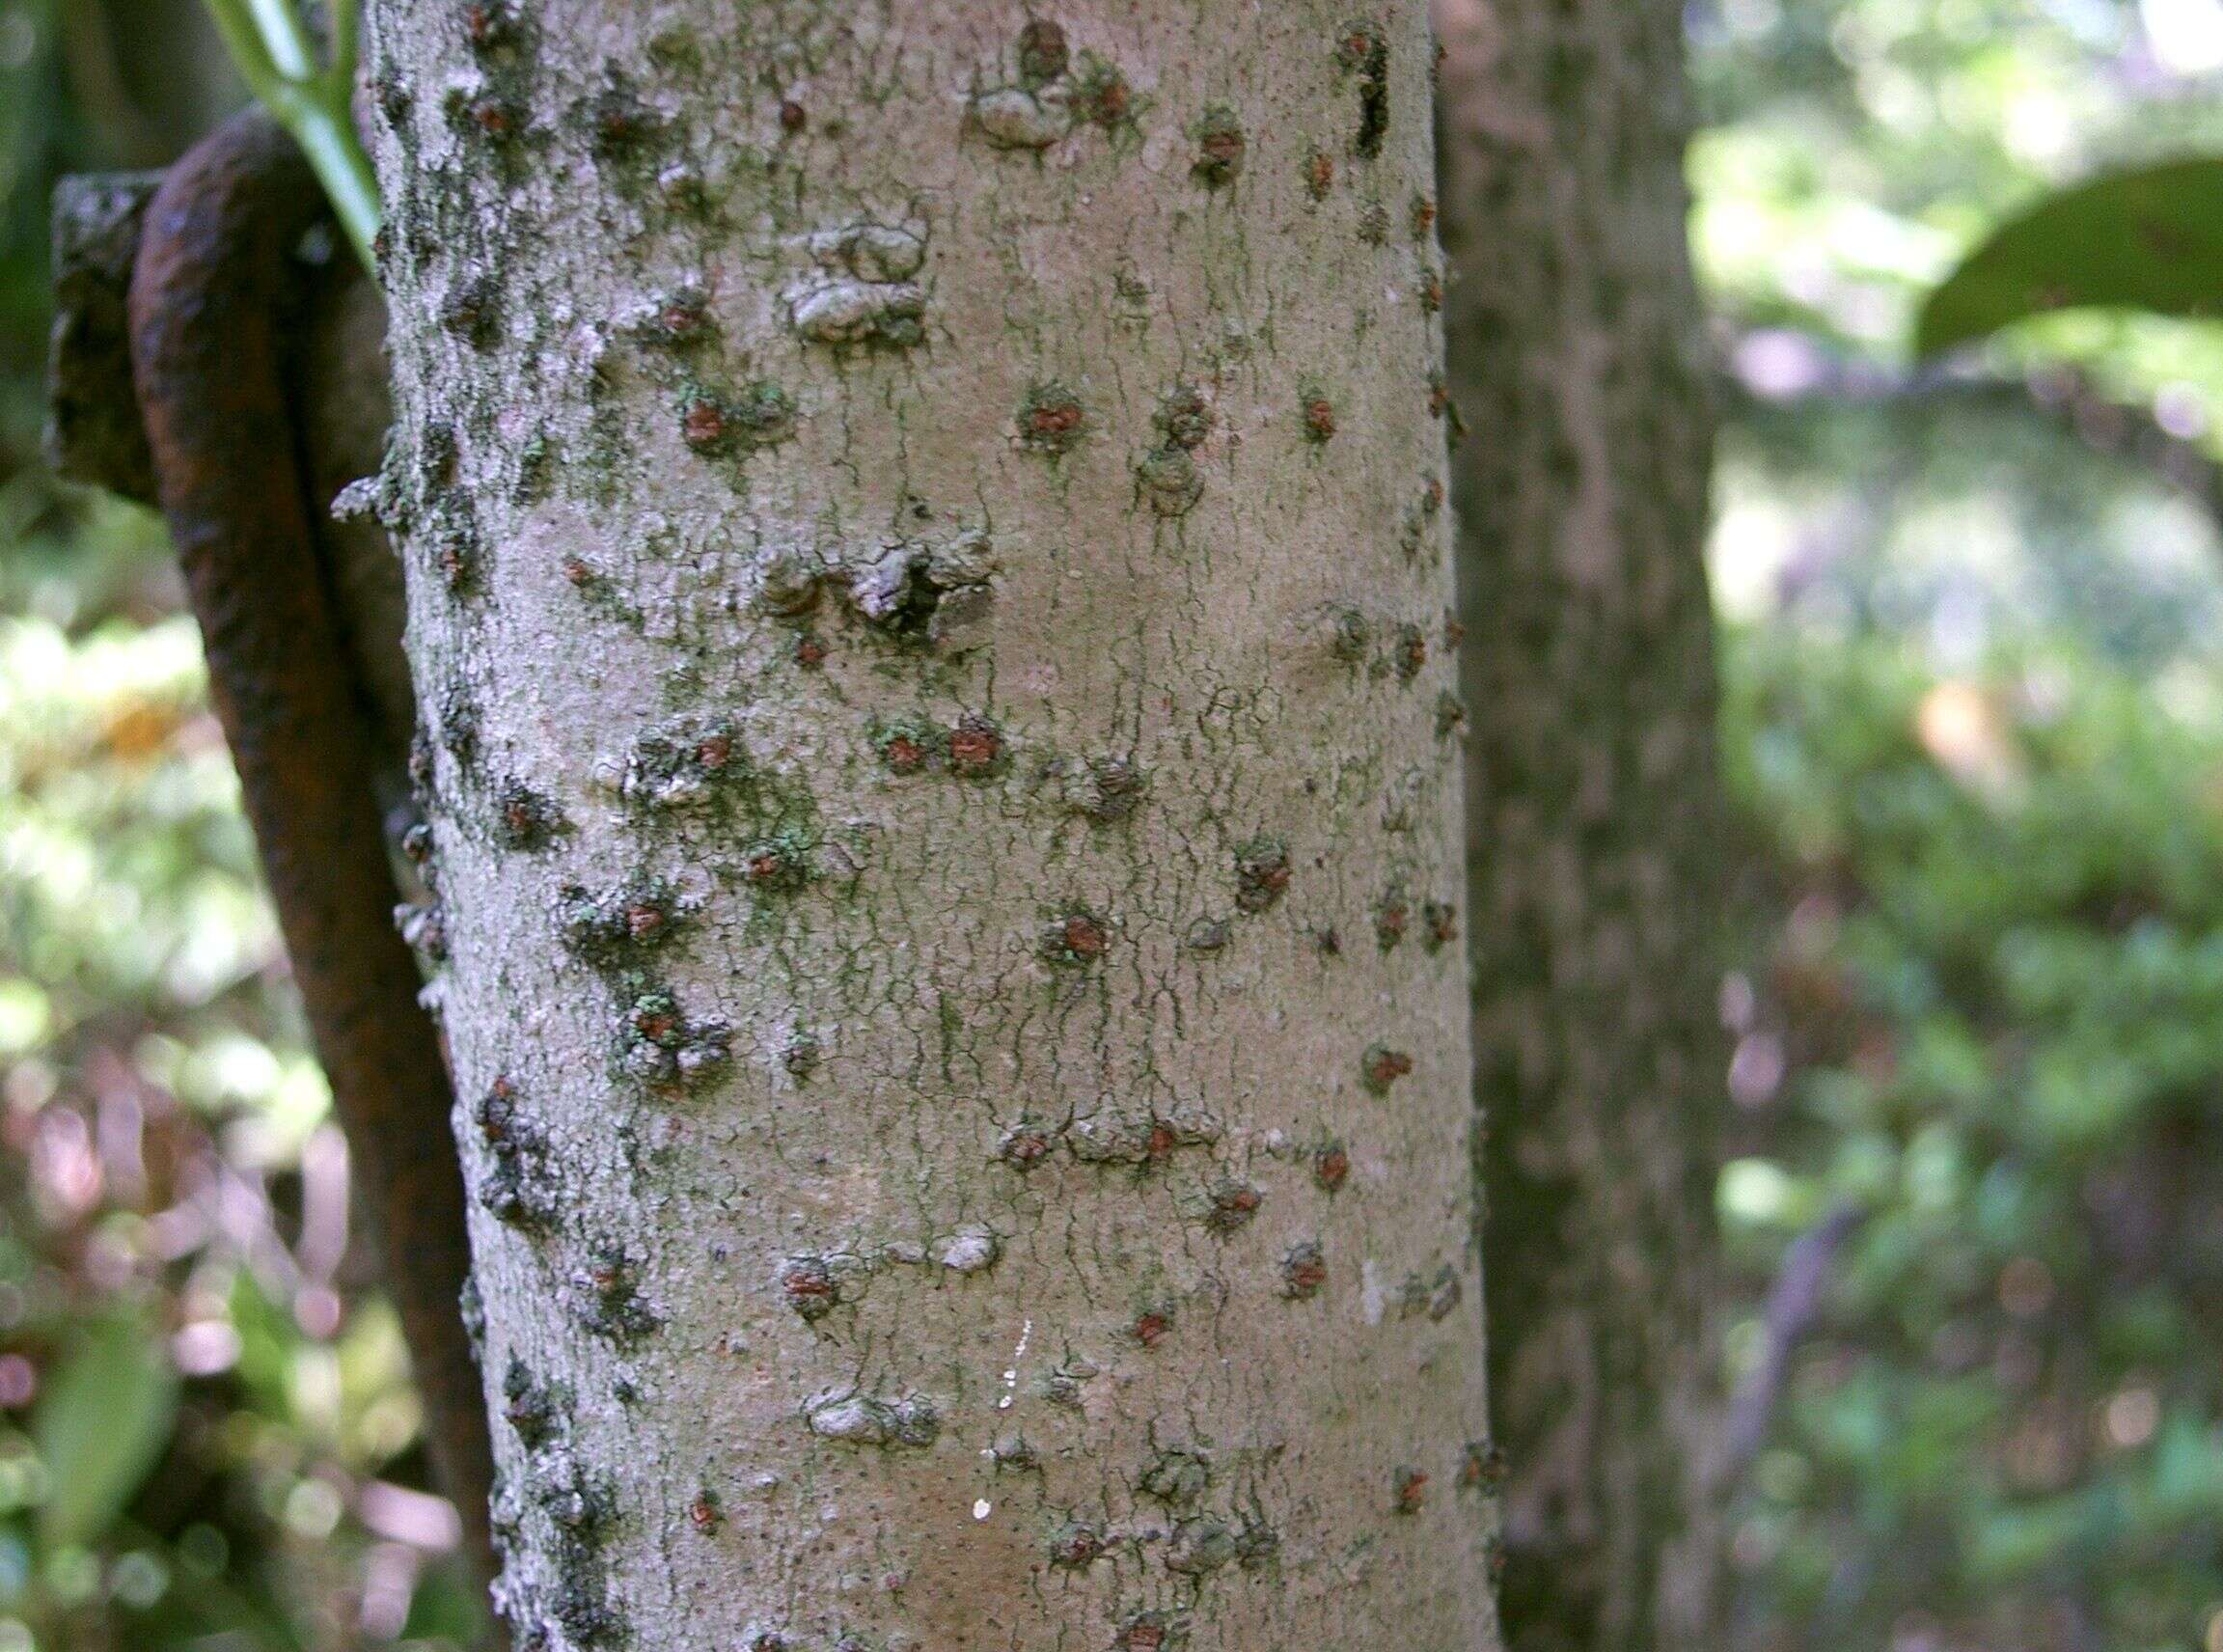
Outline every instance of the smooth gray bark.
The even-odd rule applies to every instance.
[[[1496,1647],[1460,874],[1460,719],[1451,665],[1427,29],[1417,3],[1357,20],[1339,5],[900,5],[386,1],[372,14],[398,421],[380,503],[405,547],[441,972],[434,988],[457,1071],[508,1560],[500,1594],[523,1644],[562,1648]]]

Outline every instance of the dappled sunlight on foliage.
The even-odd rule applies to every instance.
[[[1899,643],[1744,635],[1734,647],[1727,743],[1740,800],[1776,850],[1753,894],[1770,918],[1723,1006],[1741,1044],[1732,1076],[1742,1150],[1721,1182],[1731,1255],[1759,1278],[1790,1234],[1844,1204],[1866,1213],[1840,1258],[1825,1322],[1797,1363],[1776,1438],[1758,1461],[1736,1538],[1763,1646],[1891,1645],[1929,1623],[1935,1646],[2185,1646],[2223,1595],[2223,1384],[2214,1340],[2223,1302],[2223,721],[2171,711],[2141,681],[2068,647],[2022,646],[1963,675],[1941,675]]]
[[[182,1645],[222,1631],[245,1647],[336,1646],[442,1633],[462,1639],[477,1617],[441,1560],[454,1537],[454,1512],[425,1492],[418,1415],[396,1321],[367,1285],[365,1257],[350,1244],[345,1153],[296,1020],[220,735],[204,705],[197,642],[186,620],[105,621],[75,638],[46,620],[19,617],[0,626],[0,1017],[8,1170],[0,1193],[0,1611],[14,1614],[0,1634],[79,1648]]]

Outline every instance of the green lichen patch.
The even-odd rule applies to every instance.
[[[1171,518],[1185,515],[1194,507],[1204,490],[1203,479],[1190,454],[1179,446],[1167,445],[1150,451],[1137,463],[1136,474],[1139,494],[1157,516]]]
[[[681,438],[691,451],[708,456],[745,454],[783,442],[793,435],[797,416],[793,400],[782,387],[768,380],[756,380],[735,391],[698,385],[683,389],[677,410]]]
[[[1379,1042],[1368,1047],[1361,1057],[1360,1069],[1361,1082],[1368,1091],[1377,1095],[1386,1095],[1395,1081],[1413,1072],[1413,1060],[1410,1054]]]
[[[1082,54],[1079,73],[1074,77],[1073,109],[1078,118],[1114,135],[1133,132],[1142,107],[1123,70],[1114,63],[1086,50]]]
[[[738,878],[752,891],[761,895],[793,894],[810,883],[817,841],[813,834],[791,826],[754,840],[744,847],[737,870]]]
[[[884,767],[893,774],[909,776],[939,768],[947,762],[947,737],[943,729],[923,719],[902,719],[875,724],[869,735],[870,744]]]
[[[690,1018],[670,989],[654,988],[638,994],[622,1010],[614,1040],[613,1062],[618,1072],[661,1093],[684,1093],[706,1089],[727,1076],[730,1062],[730,1030],[724,1021]]]
[[[598,894],[575,884],[563,886],[559,898],[559,915],[563,943],[572,954],[598,972],[615,976],[639,971],[681,934],[693,911],[663,879],[645,878]]]

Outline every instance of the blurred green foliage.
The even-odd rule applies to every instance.
[[[1908,363],[1915,316],[1931,289],[2000,225],[2088,177],[2223,151],[2223,5],[2195,0],[1724,0],[1694,22],[1695,65],[1711,125],[1693,151],[1696,239],[1735,399],[1717,480],[1716,591],[1730,618],[1723,740],[1738,802],[1763,847],[1750,873],[1744,964],[1723,985],[1736,1126],[1719,1194],[1725,1239],[1750,1304],[1730,1339],[1734,1374],[1759,1366],[1770,1329],[1757,1302],[1794,1240],[1845,1209],[1861,1215],[1826,1271],[1818,1325],[1799,1347],[1736,1509],[1740,1646],[1774,1652],[2223,1652],[2223,491],[2216,488],[2223,329],[2182,320],[2086,311],[2021,325],[1940,369]]]
[[[220,736],[204,706],[197,643],[188,620],[110,618],[72,632],[21,612],[0,620],[0,1646],[333,1648],[445,1632],[460,1642],[478,1620],[438,1557],[453,1538],[453,1512],[425,1494],[417,1411],[397,1329],[348,1242],[345,1156],[288,995]],[[118,516],[108,553],[151,542]]]
[[[447,1557],[453,1512],[431,1496],[400,1335],[349,1232],[345,1155],[292,1001],[221,736],[206,707],[200,655],[157,520],[135,509],[58,485],[37,458],[45,309],[45,195],[60,169],[157,163],[239,96],[197,7],[173,0],[0,0],[0,1652],[252,1652],[477,1642],[485,1618]]]
[[[1723,992],[1742,1148],[1719,1192],[1731,1255],[1761,1279],[1789,1236],[1846,1203],[1868,1214],[1838,1258],[1825,1322],[1796,1363],[1775,1437],[1757,1461],[1736,1541],[1762,1646],[2199,1647],[2223,1595],[2223,702],[2178,702],[2075,647],[2024,642],[1967,673],[1943,674],[1899,639],[1750,631],[1733,647],[1726,740],[1738,800],[1768,838],[1760,941]],[[1760,1327],[1747,1321],[1731,1351],[1749,1361]]]
[[[1691,159],[1697,243],[1730,390],[1713,559],[1727,626],[1724,744],[1750,841],[1741,965],[1722,985],[1735,1129],[1719,1202],[1738,1294],[1732,1375],[1761,1353],[1760,1299],[1796,1237],[1857,1209],[1736,1509],[1740,1647],[1761,1652],[2223,1652],[2223,490],[2213,489],[2223,330],[2116,316],[2063,316],[2006,334],[1943,375],[1910,369],[1905,347],[1921,296],[1994,226],[2077,178],[2223,148],[2223,0],[1703,0],[1688,13],[1704,129]],[[216,76],[158,120],[131,46],[164,69],[200,60],[171,34],[183,0],[0,0],[0,1649],[331,1648],[469,1640],[477,1620],[445,1566],[399,1343],[345,1225],[345,1158],[304,1045],[157,526],[140,512],[58,488],[32,457],[46,188],[58,165],[149,164],[237,95]]]

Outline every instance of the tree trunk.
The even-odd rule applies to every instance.
[[[1502,1611],[1510,1642],[1523,1650],[1712,1646],[1718,1542],[1707,1443],[1715,1431],[1717,1348],[1709,1317],[1712,1147],[1726,1061],[1715,1024],[1717,940],[1729,882],[1702,539],[1711,431],[1697,302],[1686,255],[1680,11],[1656,0],[1438,0],[1444,47],[1442,157],[1452,393],[1473,436],[1456,454],[1466,686],[1475,716],[1468,803],[1480,1103],[1490,1124],[1484,1160],[1492,1389],[1509,1476]]]
[[[1002,4],[385,0],[372,16],[398,421],[377,504],[405,545],[430,873],[442,898],[436,999],[457,1071],[507,1567],[498,1594],[527,1648],[1495,1647],[1481,1329],[1470,1176],[1467,981],[1456,935],[1462,801],[1450,652],[1426,26],[1417,2],[1356,23],[1343,3],[1073,5],[1056,18]]]

